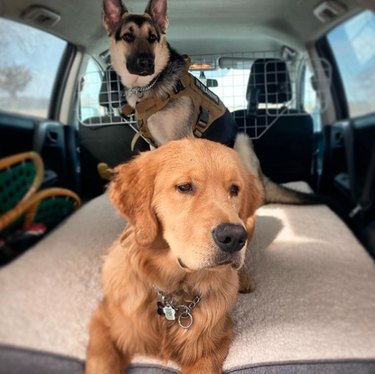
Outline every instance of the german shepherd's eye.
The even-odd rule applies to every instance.
[[[133,42],[135,38],[133,34],[131,33],[125,33],[122,37],[122,38],[125,42],[129,43]]]
[[[233,184],[230,186],[229,193],[231,197],[235,197],[239,195],[240,190],[239,186],[238,186],[234,184]]]
[[[151,33],[148,38],[149,43],[153,43],[158,40],[158,39],[157,35]]]
[[[193,184],[191,183],[184,183],[176,186],[176,190],[181,193],[186,194],[194,192],[195,189]]]

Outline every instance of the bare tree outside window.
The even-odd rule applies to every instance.
[[[10,109],[15,109],[17,105],[17,93],[25,90],[27,85],[32,80],[32,76],[27,67],[22,65],[16,65],[14,66],[10,66],[0,67],[0,86],[2,90],[8,92],[10,100]]]
[[[58,68],[67,43],[47,33],[28,26],[0,18],[0,49],[2,52],[0,55],[0,109],[5,111],[47,118],[49,109],[49,103]]]
[[[16,109],[17,103],[17,93],[25,90],[27,85],[32,79],[32,75],[29,68],[25,65],[10,65],[10,61],[7,61],[6,54],[1,54],[0,61],[0,89],[8,93],[10,101],[10,109]],[[19,32],[21,31],[17,24],[11,23],[7,26],[5,22],[0,22],[0,49],[3,51],[7,50],[12,42],[16,41],[19,47],[25,47],[24,38],[20,37]]]

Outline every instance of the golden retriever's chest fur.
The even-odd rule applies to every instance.
[[[188,363],[193,362],[203,355],[203,349],[216,340],[220,342],[223,338],[221,331],[230,330],[231,323],[229,317],[230,307],[234,304],[238,288],[238,276],[236,271],[230,268],[222,269],[220,274],[214,271],[206,271],[199,275],[187,275],[182,281],[183,287],[191,291],[187,294],[183,292],[176,296],[175,305],[181,304],[186,305],[200,292],[202,298],[198,305],[192,310],[193,324],[188,330],[180,327],[177,321],[168,321],[165,317],[157,315],[157,301],[161,299],[152,284],[156,274],[151,274],[145,279],[145,265],[140,257],[129,248],[123,248],[120,242],[116,242],[110,251],[105,263],[103,273],[103,283],[105,294],[113,297],[104,299],[104,307],[110,326],[111,335],[120,351],[127,350],[131,347],[131,354],[143,354],[153,356],[164,360],[177,358]],[[202,333],[208,329],[214,332],[209,335]],[[231,336],[226,337],[230,340]]]
[[[188,330],[180,327],[176,321],[168,321],[163,317],[158,315],[156,309],[156,298],[150,303],[142,303],[135,312],[136,317],[129,321],[128,314],[123,310],[128,309],[126,305],[109,304],[108,307],[112,318],[111,327],[112,336],[118,348],[122,351],[126,349],[129,353],[129,346],[133,350],[132,354],[142,354],[156,357],[163,360],[176,360],[177,359],[181,362],[194,362],[204,354],[203,349],[214,340],[218,340],[222,339],[220,332],[229,329],[231,322],[227,314],[222,315],[219,319],[212,320],[212,315],[207,315],[213,311],[205,308],[211,308],[206,305],[215,301],[211,300],[205,300],[192,312],[193,318],[193,324]],[[210,336],[201,333],[206,329],[208,325],[212,325],[214,333]],[[189,352],[188,356],[184,357],[184,352]],[[215,331],[218,333],[215,337]]]

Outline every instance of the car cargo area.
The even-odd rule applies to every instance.
[[[258,187],[273,182],[313,196],[308,204],[266,203],[256,210],[255,227],[243,269],[255,279],[256,289],[248,294],[239,293],[230,318],[233,322],[234,338],[223,366],[224,374],[375,374],[375,2],[371,0],[278,0],[196,1],[170,0],[159,35],[148,35],[143,42],[152,45],[167,37],[169,55],[152,62],[155,66],[178,53],[191,80],[210,99],[222,103],[233,134],[244,133],[249,137],[256,156],[247,157]],[[134,40],[128,40],[120,27],[112,31],[101,1],[14,0],[0,3],[0,374],[81,374],[85,372],[90,318],[103,297],[101,273],[110,246],[121,234],[128,223],[109,200],[108,187],[116,167],[154,149],[156,144],[142,130],[146,125],[136,106],[166,77],[177,73],[166,68],[148,82],[149,74],[140,75],[143,86],[125,87],[124,82],[133,75],[127,70],[122,78],[115,68],[118,61],[127,68],[127,48],[134,47]],[[220,139],[224,128],[207,126],[210,111],[201,104],[184,112],[176,103],[168,118],[197,118],[197,126],[188,133],[233,146]],[[137,355],[125,373],[136,374],[180,373],[180,369],[175,362]],[[126,18],[125,5],[130,13],[142,15],[148,2],[136,0],[108,0],[110,9],[122,12],[120,20]],[[160,86],[168,100],[187,88],[181,76],[170,87]],[[151,104],[163,113],[165,102],[157,96]],[[186,193],[194,192],[191,180],[182,183]],[[225,190],[226,204],[232,197],[232,185]],[[164,230],[160,225],[157,232],[168,245]],[[119,57],[113,58],[113,45],[119,46]],[[184,245],[191,244],[197,242],[191,234]],[[179,191],[179,180],[172,185],[173,192]],[[143,181],[146,187],[154,194],[151,183]],[[169,122],[162,120],[159,125],[166,129]],[[234,196],[239,194],[239,186],[235,184]],[[191,216],[189,224],[201,218]],[[174,264],[184,265],[176,256]]]

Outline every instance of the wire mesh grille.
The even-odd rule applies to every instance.
[[[270,51],[222,55],[210,55],[192,56],[191,73],[198,78],[212,90],[224,103],[232,113],[239,126],[240,130],[246,132],[250,137],[255,139],[261,137],[281,116],[312,116],[316,125],[319,125],[320,114],[325,111],[329,104],[327,92],[330,88],[331,80],[331,68],[327,60],[321,59],[314,60],[303,58],[282,59],[279,52]],[[124,90],[119,78],[111,68],[103,73],[96,71],[87,71],[80,81],[79,109],[80,121],[83,125],[92,126],[115,125],[128,125],[138,132],[138,128],[134,115],[124,116],[121,108],[125,105]],[[311,73],[310,65],[314,66],[315,74]]]
[[[127,116],[122,115],[122,109],[126,102],[124,95],[124,87],[121,82],[119,77],[110,66],[104,73],[97,70],[89,70],[81,77],[79,87],[79,117],[80,123],[91,127],[95,126],[112,125],[127,125],[132,126],[136,132],[138,129],[134,114]]]

